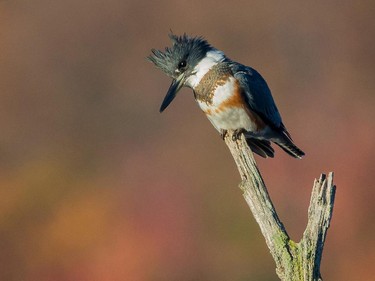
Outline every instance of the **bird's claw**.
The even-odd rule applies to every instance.
[[[221,138],[224,140],[227,134],[227,130],[222,129],[220,133]]]
[[[238,129],[234,131],[232,136],[232,140],[234,141],[238,141],[236,140],[240,139],[241,134],[245,131],[242,129]]]
[[[236,129],[238,130],[234,130],[232,136],[232,140],[234,141],[238,141],[236,140],[240,139],[241,134],[246,130],[242,129]],[[223,129],[222,129],[220,133],[221,139],[222,137],[223,141],[228,133],[228,131]]]

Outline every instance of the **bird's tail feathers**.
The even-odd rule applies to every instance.
[[[300,159],[306,154],[299,148],[295,145],[293,141],[291,136],[284,125],[281,122],[281,126],[279,132],[279,136],[275,139],[273,139],[273,143],[274,142],[287,153],[293,157]]]
[[[270,141],[257,139],[253,138],[248,138],[246,139],[247,143],[253,152],[264,158],[270,157],[273,158],[274,156],[274,150],[271,146],[271,145]]]
[[[300,159],[306,154],[294,144],[292,141],[286,141],[282,140],[284,141],[275,141],[275,143],[287,153],[293,157]]]

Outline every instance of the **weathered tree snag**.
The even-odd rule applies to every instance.
[[[231,140],[233,132],[229,132],[225,137],[225,141],[237,165],[242,181],[240,185],[244,197],[260,227],[262,233],[265,238],[268,247],[276,263],[276,272],[281,280],[290,281],[310,281],[322,280],[320,273],[320,264],[326,235],[332,215],[336,188],[333,184],[333,173],[330,172],[327,178],[323,173],[319,180],[315,180],[312,192],[308,214],[308,223],[301,241],[297,243],[291,240],[278,216],[270,198],[251,151],[243,137],[236,141]]]

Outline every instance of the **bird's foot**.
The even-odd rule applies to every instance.
[[[234,141],[238,141],[236,140],[240,139],[241,134],[246,131],[243,129],[237,129],[235,130],[234,131],[232,136],[232,140]]]
[[[221,129],[220,134],[221,137],[224,141],[226,134],[227,136],[228,131],[227,133],[227,130],[223,129]]]

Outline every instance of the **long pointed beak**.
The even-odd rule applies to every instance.
[[[182,73],[178,78],[174,79],[173,80],[165,97],[160,108],[160,112],[163,112],[173,100],[176,96],[177,94],[184,84],[185,77]]]

